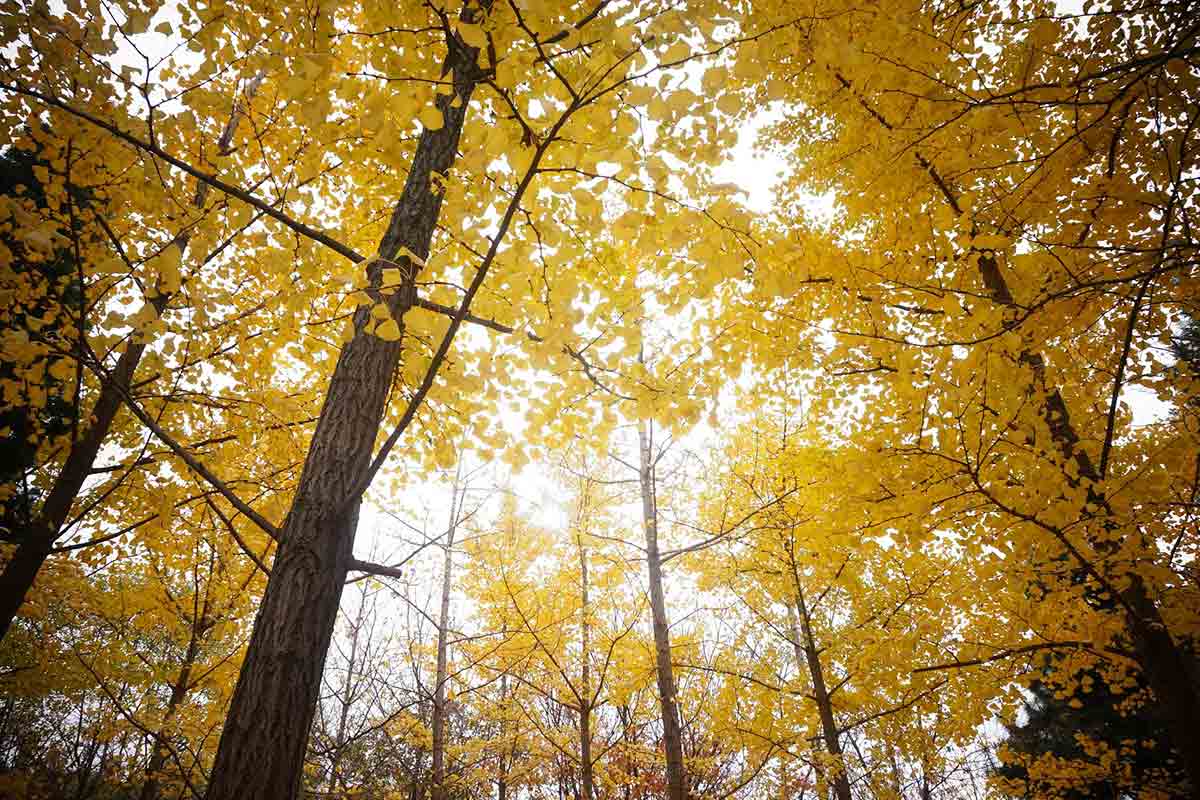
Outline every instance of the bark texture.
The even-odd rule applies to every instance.
[[[351,559],[361,498],[351,495],[366,474],[401,353],[401,341],[389,342],[362,332],[370,314],[365,305],[355,315],[356,334],[341,351],[309,449],[292,507],[281,529],[280,542],[215,759],[206,797],[210,800],[292,800],[300,795],[305,749],[344,581]],[[445,72],[453,75],[455,94],[440,96],[436,104],[443,115],[443,128],[422,131],[404,188],[379,247],[379,256],[393,262],[404,247],[423,261],[427,257],[443,199],[432,183],[434,173],[445,173],[452,167],[470,100],[480,76],[476,64],[477,52],[451,36]],[[407,286],[389,297],[389,308],[403,331],[403,315],[412,307],[417,264],[404,257],[399,264],[408,271]],[[378,260],[369,267],[370,282],[378,287],[382,268]]]

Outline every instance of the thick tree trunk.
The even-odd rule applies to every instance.
[[[1170,633],[1157,607],[1147,594],[1144,583],[1138,578],[1121,595],[1128,609],[1126,615],[1131,632],[1138,661],[1165,717],[1171,744],[1182,759],[1191,784],[1191,797],[1200,799],[1200,704],[1191,660],[1182,653]]]
[[[802,667],[807,666],[813,688],[813,698],[817,706],[825,748],[833,762],[832,787],[836,800],[851,800],[850,787],[840,742],[839,732],[833,713],[832,703],[823,672],[820,655],[811,626],[811,620],[793,566],[793,573],[796,605],[788,606],[795,657]]]
[[[99,451],[108,435],[125,394],[133,384],[133,378],[145,350],[145,343],[132,338],[111,373],[109,380],[103,383],[90,415],[91,422],[71,446],[65,461],[36,517],[25,528],[13,531],[13,539],[18,542],[17,550],[0,575],[0,641],[4,637],[67,521],[73,504],[90,474]],[[225,156],[233,151],[233,138],[244,113],[239,99],[217,142],[217,154]],[[208,184],[199,183],[192,201],[193,208],[203,209],[209,189]],[[171,299],[171,294],[155,294],[148,302],[160,316]],[[191,228],[177,235],[173,243],[183,257],[186,253],[191,236]],[[253,97],[262,81],[260,75],[247,82],[244,93],[247,98]]]
[[[321,676],[352,551],[361,499],[349,496],[366,475],[402,347],[363,332],[370,311],[363,305],[355,315],[356,333],[340,353],[290,511],[281,530],[280,542],[213,766],[207,796],[208,800],[291,800],[299,795],[307,736],[317,701]],[[446,173],[453,164],[469,101],[478,81],[477,51],[456,41],[446,62],[446,75],[453,75],[455,93],[437,98],[444,121],[442,129],[422,131],[404,189],[378,251],[384,259],[394,260],[403,247],[425,260],[440,212],[442,195],[431,182],[435,173]],[[410,262],[406,290],[393,293],[388,304],[398,324],[414,302],[413,281],[418,265]],[[377,261],[370,268],[370,281],[378,287],[382,269]]]
[[[652,433],[651,422],[639,423],[639,465],[643,520],[647,551],[648,576],[651,604],[653,633],[655,645],[656,669],[661,711],[668,784],[668,800],[687,800],[688,790],[682,751],[681,727],[677,701],[677,691],[673,671],[658,538],[654,470],[651,437]]]

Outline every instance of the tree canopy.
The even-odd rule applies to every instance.
[[[566,798],[761,798],[1200,797],[1200,376],[1197,353],[1200,27],[1190,3],[695,0],[434,0],[405,4],[33,0],[0,8],[0,344],[0,796],[94,798]]]

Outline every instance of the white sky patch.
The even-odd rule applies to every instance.
[[[737,185],[745,193],[748,207],[760,214],[768,213],[774,204],[774,192],[780,180],[788,168],[784,159],[778,154],[756,147],[763,128],[779,119],[779,113],[767,110],[754,118],[739,131],[738,142],[730,157],[715,173],[718,180]]]

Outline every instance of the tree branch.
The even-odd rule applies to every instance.
[[[319,243],[356,263],[366,260],[364,256],[325,233],[292,218],[251,194],[202,171],[172,155],[156,145],[145,141],[85,111],[76,108],[57,98],[18,84],[0,82],[0,89],[32,98],[86,121],[144,152],[151,154],[204,183],[259,210],[299,234]]]

